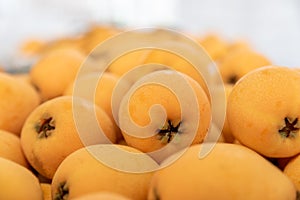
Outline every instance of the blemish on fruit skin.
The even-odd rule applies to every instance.
[[[281,107],[282,103],[281,101],[277,101],[275,105],[277,108]]]
[[[298,122],[298,118],[293,119],[291,120],[287,117],[285,117],[284,120],[285,125],[280,129],[278,131],[281,136],[287,138],[294,138],[296,137],[296,133],[300,132],[299,131],[299,127],[297,127]]]
[[[251,123],[247,123],[247,127],[250,128],[254,125]]]
[[[55,130],[55,123],[52,117],[50,117],[46,118],[40,119],[40,121],[36,123],[35,128],[36,132],[38,133],[38,137],[41,138],[46,138],[50,136],[53,130]]]
[[[69,193],[69,189],[67,184],[65,180],[64,182],[61,182],[58,186],[57,191],[54,197],[54,200],[67,200],[68,198]]]

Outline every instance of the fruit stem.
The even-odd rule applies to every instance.
[[[69,189],[65,180],[64,182],[60,183],[57,189],[58,190],[54,197],[54,200],[64,200],[68,199],[69,191]]]
[[[163,126],[163,128],[158,130],[158,134],[160,137],[161,142],[164,143],[170,143],[173,138],[174,138],[177,133],[180,133],[179,128],[181,124],[181,122],[179,122],[175,127],[172,123],[171,120],[168,120],[167,123],[167,127],[165,126]]]
[[[55,129],[54,122],[52,119],[52,117],[48,117],[50,118],[46,118],[42,119],[36,124],[35,129],[38,134],[38,137],[41,138],[46,138],[51,135],[52,130],[54,130]]]
[[[295,137],[295,132],[296,134],[299,130],[298,126],[297,128],[296,126],[298,122],[298,118],[296,118],[292,121],[290,121],[286,116],[284,119],[285,124],[283,128],[279,129],[278,131],[280,135],[286,138],[293,137]]]

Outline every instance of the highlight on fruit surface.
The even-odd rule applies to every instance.
[[[79,197],[72,199],[75,200],[130,200],[130,199],[122,195],[116,193],[110,192],[97,192],[95,193],[94,193],[83,195]]]

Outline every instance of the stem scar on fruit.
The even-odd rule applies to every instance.
[[[58,185],[57,192],[54,197],[54,200],[64,200],[68,199],[69,191],[69,189],[67,185],[66,181],[63,182]]]
[[[160,129],[158,131],[159,139],[160,139],[162,143],[170,143],[173,138],[174,138],[176,134],[180,134],[179,128],[182,122],[179,122],[175,127],[173,124],[171,121],[172,120],[168,120],[166,125],[165,125]]]
[[[233,84],[235,84],[237,82],[238,78],[236,75],[231,75],[228,79],[228,83]]]
[[[52,130],[56,129],[55,128],[54,121],[52,117],[47,117],[49,118],[44,118],[40,119],[40,121],[35,125],[35,129],[38,134],[38,137],[41,138],[46,138],[51,135]]]
[[[297,128],[296,126],[298,122],[298,118],[294,118],[296,119],[290,121],[287,117],[284,118],[285,126],[278,130],[278,131],[281,136],[287,138],[292,137],[296,137],[296,135],[295,135],[299,130],[298,126]]]

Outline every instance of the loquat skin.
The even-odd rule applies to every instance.
[[[224,125],[222,131],[222,135],[223,135],[226,142],[231,143],[234,141],[234,137],[231,132],[228,122],[228,118],[226,115],[225,118]],[[226,102],[227,100],[226,105],[228,101],[228,98],[232,90],[233,86],[234,85],[228,84],[223,85],[225,86],[224,89],[225,87],[226,100]]]
[[[39,56],[43,56],[51,53],[57,51],[62,51],[66,50],[69,51],[69,50],[73,51],[77,51],[85,55],[85,54],[82,48],[81,49],[82,41],[82,37],[80,36],[76,36],[74,37],[66,37],[58,38],[48,42],[41,48],[39,52]]]
[[[42,50],[45,46],[45,42],[41,40],[35,39],[28,39],[27,41],[23,42],[23,43],[20,48],[20,52],[25,55],[28,56],[36,56],[40,54]]]
[[[44,101],[51,99],[55,97],[61,96],[68,85],[75,80],[78,71],[85,58],[84,54],[77,50],[73,49],[63,49],[59,50],[56,50],[42,56],[32,67],[30,71],[30,76],[32,84],[37,88],[40,94],[43,102]]]
[[[52,197],[59,200],[64,198],[71,199],[76,198],[93,193],[104,192],[116,193],[128,198],[136,200],[142,200],[146,199],[151,178],[152,178],[153,172],[140,172],[141,167],[150,167],[149,169],[153,167],[158,168],[158,165],[155,161],[145,154],[138,158],[133,158],[129,155],[125,155],[122,153],[117,153],[110,148],[117,148],[121,151],[136,153],[141,153],[141,152],[133,148],[127,146],[107,144],[108,145],[95,145],[80,149],[71,154],[62,162],[54,176],[52,182]],[[128,171],[122,166],[127,166],[130,165],[130,171]],[[137,170],[135,171],[131,171],[132,168]],[[104,158],[99,156],[100,153]]]
[[[221,118],[223,113],[219,112],[225,104],[225,106],[227,106],[228,98],[233,86],[232,84],[225,84],[220,87],[215,87],[212,91],[212,95],[217,99],[218,103],[214,104],[216,105],[216,108],[214,112],[214,116],[218,117],[215,119]],[[234,141],[234,137],[231,132],[228,122],[227,116],[225,115],[224,123],[223,125],[219,125],[218,128],[222,130],[222,135],[227,143],[231,143]],[[225,92],[225,102],[221,102],[224,100],[220,95],[224,95],[224,91]]]
[[[29,165],[24,155],[21,145],[20,138],[18,137],[12,133],[2,130],[0,130],[0,157],[8,159],[21,165],[27,168],[29,168]]]
[[[192,64],[183,58],[177,55],[167,51],[156,49],[149,52],[143,63],[146,64],[152,63],[156,63],[167,66],[168,67],[173,70],[180,72],[189,76],[199,83],[205,92],[207,96],[208,97],[209,97],[209,93],[208,88],[203,77],[202,76]]]
[[[296,189],[292,182],[276,167],[255,152],[244,146],[226,143],[216,143],[209,153],[203,158],[198,157],[201,149],[208,145],[208,143],[190,146],[179,159],[169,165],[165,165],[174,158],[170,157],[162,163],[163,168],[155,172],[151,184],[148,197],[148,200],[176,200],[187,199],[191,200],[206,199],[218,199],[227,200],[238,199],[251,200],[255,199],[276,200],[288,199],[292,200],[296,200]]]
[[[27,199],[36,200],[43,200],[43,196],[41,187],[38,180],[31,171],[24,167],[12,161],[8,160],[4,158],[0,158],[0,188],[1,186],[0,195],[0,199],[11,200],[29,200]]]
[[[261,54],[249,49],[243,49],[241,50],[233,51],[229,53],[220,61],[218,65],[219,67],[220,73],[225,83],[234,84],[242,77],[252,70],[265,66],[267,66],[271,65],[271,61]]]
[[[109,72],[114,74],[118,76],[121,76],[125,74],[131,70],[132,69],[138,66],[143,64],[145,59],[146,59],[150,51],[151,50],[135,50],[137,51],[130,52],[123,55],[113,61],[110,65],[108,69]]]
[[[114,74],[108,72],[104,72],[101,76],[97,73],[91,73],[85,74],[77,78],[76,82],[73,83],[68,86],[63,95],[75,95],[88,100],[93,101],[97,105],[103,109],[110,118],[114,125],[115,132],[116,132],[118,141],[122,139],[123,137],[119,128],[113,115],[112,106],[120,106],[116,104],[112,105],[112,98],[116,85],[121,84],[122,89],[126,90],[130,86],[126,80],[122,80],[118,83],[119,77]],[[94,87],[90,84],[96,83],[96,87],[91,96],[89,88]],[[79,88],[73,88],[76,86]],[[76,89],[75,94],[73,93]]]
[[[21,144],[27,159],[33,168],[46,178],[52,179],[53,175],[60,164],[67,156],[76,150],[88,145],[102,143],[116,143],[116,137],[113,125],[106,113],[100,108],[96,106],[91,102],[84,99],[78,98],[74,99],[68,95],[64,97],[57,97],[42,104],[33,111],[27,119],[23,127],[21,135]],[[96,123],[93,118],[96,113]]]
[[[191,136],[191,144],[202,143],[207,133],[210,125],[211,117],[210,103],[204,91],[198,83],[191,78],[181,73],[180,74],[189,85],[190,89],[194,92],[194,96],[184,97],[188,100],[193,98],[197,101],[195,106],[188,106],[187,108],[189,115],[182,114],[183,105],[190,105],[190,103],[184,102],[179,102],[177,94],[173,93],[171,89],[155,83],[143,84],[149,80],[152,82],[159,77],[163,77],[164,81],[168,81],[170,84],[179,89],[180,87],[174,79],[177,75],[177,72],[166,70],[162,70],[149,74],[136,83],[126,95],[121,102],[119,113],[119,122],[122,133],[127,144],[144,152],[153,152],[167,146],[170,146],[170,153],[179,149],[186,144],[186,142]],[[149,111],[153,105],[159,105],[163,107],[167,117],[161,120],[158,115],[154,110],[150,120]],[[191,113],[200,116],[194,124],[192,121],[193,120]],[[140,132],[140,127],[145,127],[150,124],[150,126],[146,129]],[[163,159],[168,155],[161,154],[160,158],[156,159]],[[134,123],[138,125],[133,128],[129,127]],[[196,132],[193,138],[193,132]],[[151,136],[146,135],[151,133]],[[194,127],[195,124],[199,126]],[[136,133],[139,135],[132,135]],[[131,91],[133,92],[131,96]]]
[[[204,37],[200,39],[198,39],[199,44],[206,50],[208,54],[213,60],[217,60],[220,59],[225,56],[228,51],[228,48],[229,44],[217,35],[213,34],[209,34]]]
[[[114,27],[104,26],[93,25],[83,36],[82,39],[80,46],[83,52],[88,55],[95,48],[105,40],[119,33],[121,31]]]
[[[22,82],[18,80],[12,76],[6,73],[0,73],[0,96],[2,97],[0,100],[0,129],[8,131],[13,133],[18,136],[19,136],[23,125],[25,121],[28,116],[32,111],[34,109],[40,104],[40,98],[38,94],[35,89],[28,84]]]
[[[291,69],[284,67],[270,66],[255,70],[244,76],[233,88],[228,98],[227,113],[228,122],[233,135],[240,143],[258,152],[267,157],[280,158],[294,156],[300,152],[299,124],[298,120],[300,116],[300,94],[296,91],[300,91],[300,74]]]
[[[298,191],[300,190],[299,177],[300,177],[299,170],[300,160],[299,155],[296,155],[296,156],[286,161],[286,160],[284,161],[288,163],[284,163],[285,167],[284,166],[283,172],[286,176],[290,178],[290,179],[294,184]],[[279,164],[281,164],[280,162]]]

